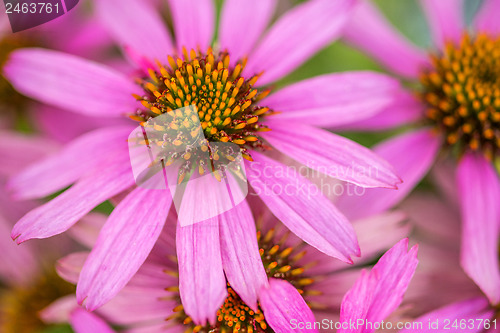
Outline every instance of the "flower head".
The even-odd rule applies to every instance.
[[[340,212],[319,192],[309,193],[310,182],[279,162],[267,156],[265,148],[271,148],[319,170],[341,170],[329,175],[363,186],[395,188],[400,181],[387,163],[360,145],[312,126],[334,118],[337,123],[345,123],[379,112],[399,85],[395,80],[387,80],[374,73],[328,75],[295,84],[266,97],[267,89],[261,87],[286,75],[315,52],[338,37],[354,1],[313,0],[299,5],[281,17],[267,32],[263,33],[271,18],[275,5],[273,0],[253,2],[226,1],[222,12],[218,44],[212,42],[214,23],[214,3],[210,0],[187,1],[169,0],[174,27],[175,42],[157,13],[147,3],[131,0],[124,6],[120,0],[96,1],[98,15],[138,70],[132,78],[111,68],[80,58],[42,49],[23,49],[10,54],[4,73],[20,92],[45,103],[98,118],[109,117],[128,118],[129,122],[123,126],[102,128],[80,137],[67,145],[61,152],[34,165],[12,179],[9,189],[19,198],[41,197],[73,185],[47,204],[28,213],[14,227],[12,237],[19,243],[32,238],[45,238],[63,232],[100,203],[118,194],[126,195],[113,211],[83,269],[77,291],[78,300],[90,309],[99,307],[115,295],[132,277],[147,257],[161,233],[172,202],[170,192],[137,187],[131,169],[126,139],[135,126],[188,105],[190,119],[171,119],[167,125],[181,128],[180,136],[160,138],[155,142],[173,146],[203,132],[208,145],[219,142],[234,144],[246,158],[249,183],[271,210],[294,233],[324,253],[348,262],[360,252],[352,228]],[[253,218],[244,203],[206,221],[177,229],[180,274],[187,276],[181,280],[180,293],[197,293],[182,281],[192,282],[201,274],[217,282],[208,298],[215,305],[228,291],[220,276],[228,274],[245,286],[247,293],[239,293],[247,304],[254,304],[263,281],[261,275],[242,277],[235,260],[243,254],[254,260],[259,253],[248,235]],[[199,152],[184,150],[175,158],[185,164],[188,172],[201,174],[210,171],[210,165],[199,158]],[[188,200],[187,214],[218,208],[205,195],[196,200]],[[364,97],[363,101],[349,104],[331,97],[333,93],[339,96],[348,93]],[[201,126],[199,132],[191,126],[192,116],[199,119]],[[307,105],[294,102],[301,92],[306,96]],[[306,121],[302,120],[306,111],[315,114]],[[203,194],[203,190],[191,192]]]

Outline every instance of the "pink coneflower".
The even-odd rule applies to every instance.
[[[345,299],[342,315],[357,315],[347,310],[356,297],[371,297],[374,301],[368,306],[379,313],[369,319],[381,320],[398,305],[415,269],[416,263],[416,247],[407,254],[408,240],[401,241],[384,255],[369,273],[360,268],[391,246],[386,239],[401,236],[406,230],[400,226],[401,215],[394,213],[384,216],[379,216],[355,223],[356,228],[361,231],[360,246],[367,255],[364,262],[348,267],[321,253],[294,236],[272,217],[259,219],[257,235],[260,255],[270,284],[258,291],[258,303],[252,305],[245,302],[229,282],[226,286],[227,294],[218,307],[210,310],[207,298],[202,294],[192,299],[184,299],[179,291],[179,274],[176,260],[174,232],[175,221],[168,219],[166,227],[147,260],[128,284],[108,303],[95,312],[113,325],[122,326],[126,332],[154,332],[177,331],[212,332],[277,332],[308,331],[305,326],[310,326],[323,319],[338,321],[340,308],[343,296],[358,276],[362,276],[355,289],[368,280],[372,289],[362,294],[353,291]],[[58,264],[58,272],[69,281],[75,284],[87,253],[78,252],[61,259]],[[55,303],[44,312],[50,312],[65,306],[71,314],[76,302],[68,298]],[[385,230],[385,235],[363,232],[372,222]],[[197,311],[188,313],[189,303],[197,303]],[[209,283],[205,282],[206,286],[205,293],[209,293]],[[375,246],[365,237],[377,242]],[[74,317],[69,317],[73,325]]]
[[[354,231],[342,214],[320,193],[306,193],[311,183],[264,154],[263,148],[273,149],[320,170],[337,169],[335,177],[366,187],[394,187],[400,181],[387,163],[363,147],[343,138],[311,126],[349,123],[376,113],[392,99],[392,92],[400,86],[396,81],[368,72],[327,75],[295,84],[266,97],[270,90],[261,87],[286,75],[318,50],[338,37],[354,1],[313,0],[297,6],[278,19],[268,31],[263,33],[273,15],[275,1],[242,2],[226,1],[222,10],[218,44],[211,41],[215,27],[214,4],[210,1],[169,1],[175,34],[174,42],[157,13],[144,2],[104,0],[96,2],[97,12],[130,59],[139,67],[141,73],[131,78],[105,66],[66,54],[40,49],[25,49],[14,52],[5,67],[5,74],[19,91],[35,99],[72,111],[98,117],[127,117],[133,119],[128,126],[105,128],[89,133],[68,144],[62,152],[32,166],[11,181],[10,188],[16,197],[25,198],[45,196],[73,184],[69,189],[45,205],[25,215],[14,227],[12,236],[19,243],[34,238],[45,238],[63,232],[98,204],[125,191],[131,191],[113,211],[83,269],[77,290],[78,300],[92,310],[105,303],[123,287],[145,260],[160,234],[171,204],[170,194],[166,191],[136,188],[132,175],[126,141],[130,132],[139,124],[175,109],[196,105],[207,144],[231,143],[237,146],[248,160],[249,182],[271,210],[291,231],[324,253],[348,261],[359,252]],[[266,282],[240,271],[238,259],[249,259],[257,273],[254,258],[258,255],[252,230],[254,222],[249,210],[243,205],[211,220],[177,230],[182,293],[190,293],[202,274],[207,281],[215,281],[207,298],[216,303],[225,297],[224,273],[241,282],[255,303],[257,289]],[[206,170],[186,151],[181,155],[192,167],[189,171],[202,173]],[[210,198],[191,202],[191,211],[210,208]],[[346,103],[346,96],[355,96],[355,102]],[[276,185],[289,191],[274,192]]]
[[[500,90],[499,86],[500,26],[497,15],[500,8],[500,1],[486,0],[477,14],[469,30],[463,23],[463,1],[447,0],[439,1],[421,0],[421,5],[428,19],[436,48],[430,51],[428,55],[411,44],[392,27],[368,0],[360,3],[346,29],[346,40],[370,54],[389,69],[408,80],[413,81],[414,90],[399,92],[401,99],[391,107],[369,120],[356,124],[353,128],[377,129],[410,124],[424,126],[419,129],[406,132],[376,146],[375,151],[392,163],[401,174],[405,182],[397,193],[382,192],[370,189],[362,200],[346,197],[338,204],[350,212],[356,212],[355,206],[362,207],[353,217],[382,210],[395,204],[411,190],[427,172],[439,153],[451,155],[456,158],[458,169],[455,180],[460,196],[463,227],[461,263],[467,273],[489,297],[491,302],[497,305],[500,301],[500,271],[497,257],[500,225],[500,179],[492,161],[498,159],[500,150]],[[483,274],[486,270],[493,274]]]

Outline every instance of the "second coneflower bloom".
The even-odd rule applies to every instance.
[[[346,29],[346,40],[370,54],[390,70],[410,81],[413,88],[398,91],[399,99],[394,105],[368,120],[359,123],[351,128],[376,130],[401,125],[415,125],[421,127],[388,140],[373,149],[393,164],[405,182],[396,193],[381,193],[379,189],[369,190],[362,199],[344,197],[340,205],[355,213],[357,207],[364,207],[351,217],[382,211],[398,202],[423,178],[439,154],[452,157],[457,164],[456,185],[460,196],[462,219],[462,247],[461,262],[464,269],[489,298],[492,304],[500,304],[500,269],[498,259],[498,249],[500,230],[500,177],[495,166],[500,156],[500,26],[498,18],[500,2],[495,0],[484,0],[469,28],[464,25],[463,1],[453,0],[421,0],[422,9],[428,19],[435,47],[427,53],[412,45],[393,28],[369,1],[360,2]]]

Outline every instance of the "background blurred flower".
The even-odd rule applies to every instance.
[[[358,124],[353,128],[378,130],[404,125],[423,125],[423,128],[407,131],[376,146],[373,150],[392,163],[405,181],[398,191],[370,190],[361,198],[345,197],[338,202],[339,207],[348,207],[346,211],[368,213],[356,207],[370,207],[370,213],[385,209],[399,202],[423,177],[434,162],[440,151],[457,156],[458,169],[456,183],[460,194],[463,229],[461,262],[468,275],[474,279],[495,305],[500,301],[500,269],[497,257],[500,231],[500,209],[497,203],[500,199],[500,179],[493,162],[498,159],[500,150],[500,75],[498,63],[500,52],[500,26],[496,17],[500,4],[497,0],[485,1],[473,20],[470,33],[466,31],[463,14],[463,1],[447,0],[443,1],[421,0],[422,8],[428,20],[436,49],[426,56],[424,52],[412,45],[389,24],[370,1],[361,1],[346,28],[345,38],[350,43],[371,55],[390,70],[411,81],[410,90],[397,92],[400,96],[396,104],[371,118]],[[487,276],[481,273],[488,270],[492,273]]]
[[[10,239],[10,230],[15,222],[25,213],[37,205],[36,201],[12,202],[3,189],[7,178],[24,166],[55,151],[58,145],[51,141],[38,136],[28,136],[4,130],[0,132],[0,154],[2,162],[0,166],[0,281],[0,331],[5,333],[18,332],[35,332],[46,327],[39,315],[39,311],[60,297],[74,292],[75,288],[61,279],[56,273],[54,266],[55,260],[68,253],[75,250],[67,238],[60,237],[43,244],[36,242],[19,246]]]

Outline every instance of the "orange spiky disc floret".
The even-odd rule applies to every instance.
[[[184,139],[188,141],[199,134],[200,128],[208,142],[230,142],[239,146],[244,157],[251,160],[249,149],[254,149],[262,146],[262,141],[258,133],[270,130],[262,124],[261,119],[273,113],[270,109],[259,105],[259,101],[269,94],[269,90],[259,90],[253,87],[258,79],[258,74],[247,79],[241,75],[245,65],[243,61],[238,63],[234,67],[230,67],[230,59],[227,53],[214,54],[210,48],[204,53],[183,49],[183,56],[177,57],[168,56],[168,65],[157,63],[157,68],[149,70],[149,78],[141,79],[137,81],[145,90],[145,94],[141,96],[135,96],[145,108],[130,117],[142,123],[149,119],[184,107],[188,114],[172,114],[173,118],[169,118],[168,125],[172,129],[186,134],[186,138],[179,137],[171,143],[181,145]]]
[[[426,114],[427,119],[435,126],[437,131],[444,134],[448,146],[457,148],[459,155],[463,154],[466,150],[480,151],[489,159],[499,155],[500,149],[500,38],[491,38],[485,34],[479,34],[474,39],[465,33],[459,45],[448,43],[440,56],[432,56],[433,69],[423,72],[420,78],[423,88],[421,97],[428,106]]]
[[[311,277],[306,274],[307,269],[315,266],[318,262],[311,262],[302,266],[298,263],[304,258],[306,251],[302,249],[305,243],[293,247],[284,246],[290,233],[288,231],[281,233],[273,228],[264,233],[258,230],[257,235],[260,255],[268,277],[286,280],[296,287],[300,294],[306,297],[307,304],[313,309],[325,309],[324,304],[309,301],[306,296],[315,296],[322,295],[321,291],[312,289],[313,284],[322,278],[321,276]],[[179,305],[174,308],[174,314],[166,319],[186,326],[186,332],[198,332],[202,333],[221,332],[229,333],[240,332],[255,332],[264,333],[273,331],[266,322],[265,317],[260,307],[256,312],[245,304],[228,283],[227,289],[228,295],[223,304],[217,312],[217,320],[215,325],[196,325],[184,311],[183,307],[180,303],[180,295],[173,296],[179,301]],[[178,293],[178,287],[173,287],[166,290]],[[176,272],[166,272],[172,274]]]

